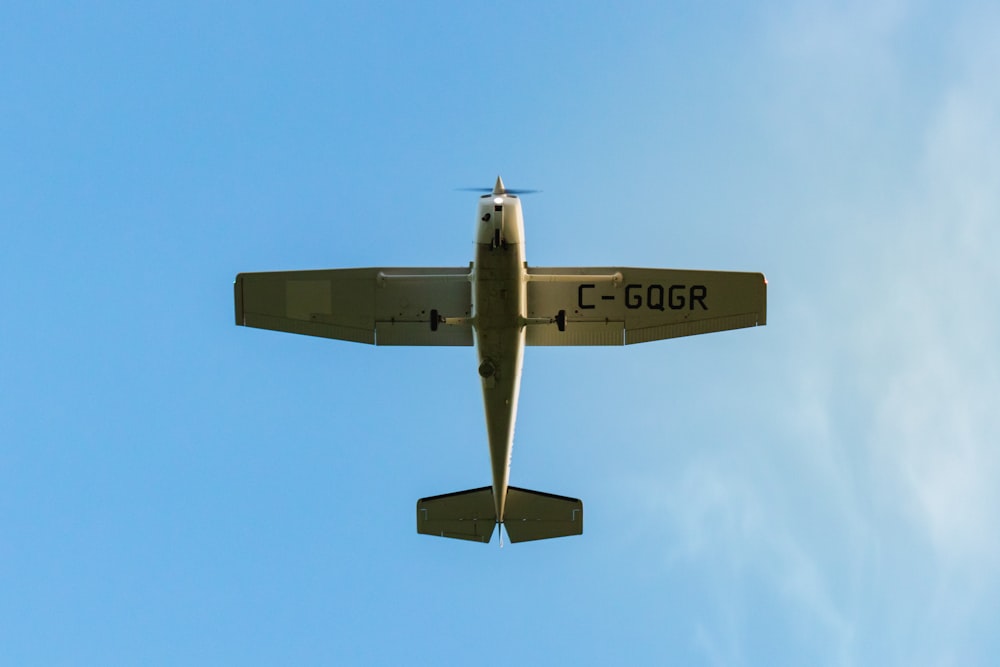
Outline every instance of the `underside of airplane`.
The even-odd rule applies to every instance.
[[[474,260],[464,267],[385,267],[251,273],[240,273],[235,280],[235,316],[238,325],[379,345],[476,346],[477,372],[481,380],[492,473],[492,485],[420,499],[417,503],[417,533],[489,542],[496,526],[502,524],[511,543],[582,534],[583,512],[581,500],[509,486],[510,462],[525,346],[625,345],[766,324],[766,280],[761,273],[618,267],[528,267],[525,257],[521,199],[498,178],[494,189],[478,199]]]

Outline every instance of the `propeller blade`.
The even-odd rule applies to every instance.
[[[539,193],[543,191],[539,190],[533,189],[506,188],[504,191],[505,193],[518,195]],[[465,187],[463,188],[456,188],[456,191],[478,192],[483,193],[492,193],[494,188],[482,187]]]

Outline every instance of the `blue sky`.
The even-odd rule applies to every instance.
[[[529,664],[991,665],[1000,649],[1000,490],[1000,316],[995,295],[1000,216],[1000,13],[988,2],[818,2],[736,4],[417,3],[168,3],[6,3],[0,20],[0,663],[24,665],[131,664]],[[491,183],[499,172],[509,186],[544,190],[524,200],[528,261],[537,265],[625,265],[765,271],[769,280],[768,327],[626,347],[527,350],[511,482],[585,500],[585,536],[498,548],[416,535],[416,498],[487,484],[490,470],[472,349],[377,348],[234,327],[231,282],[238,271],[390,265],[464,265],[471,259],[475,196],[454,189]]]

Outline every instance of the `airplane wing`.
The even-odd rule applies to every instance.
[[[256,273],[242,273],[236,276],[234,288],[236,324],[245,326],[380,345],[436,345],[469,346],[474,342],[469,320],[472,304],[469,268],[458,268],[368,268]],[[442,318],[454,318],[449,324],[442,323]]]
[[[542,346],[579,345],[622,345],[766,324],[766,280],[761,273],[610,267],[528,268],[526,344]]]

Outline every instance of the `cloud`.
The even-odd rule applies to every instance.
[[[666,491],[649,492],[648,506],[671,517],[670,566],[708,562],[725,579],[730,603],[753,607],[758,602],[734,582],[759,579],[783,601],[782,619],[828,649],[819,655],[833,664],[874,663],[969,664],[995,654],[994,641],[975,619],[993,610],[1000,581],[1000,313],[1000,261],[1000,81],[992,70],[1000,59],[1000,15],[974,6],[947,16],[921,15],[905,4],[892,2],[846,9],[814,2],[778,27],[786,37],[781,55],[792,60],[784,103],[802,91],[808,109],[825,109],[818,123],[801,122],[791,131],[787,151],[865,162],[866,170],[836,170],[845,187],[822,190],[811,205],[819,218],[833,208],[843,216],[833,245],[815,249],[841,271],[823,284],[804,281],[811,293],[786,293],[787,304],[772,303],[772,312],[784,309],[784,327],[774,317],[766,333],[780,340],[782,362],[767,410],[784,421],[767,444],[749,436],[726,449],[692,453]],[[922,106],[922,113],[909,119],[913,131],[898,142],[879,145],[887,153],[849,154],[879,134],[887,117],[868,107],[887,101],[881,87],[892,89],[896,102]],[[926,79],[899,63],[906,55],[898,44],[925,34],[942,35],[940,72]],[[752,642],[743,627],[714,629],[698,625],[694,635],[710,659],[743,656]],[[871,161],[893,176],[892,188],[871,183]],[[845,138],[850,150],[815,148]],[[831,72],[826,82],[805,74]],[[867,55],[875,55],[875,66],[866,70]],[[777,110],[781,122],[789,121],[788,111]],[[853,191],[849,201],[833,199]]]
[[[801,305],[828,333],[813,329],[791,363],[798,369],[799,403],[810,417],[799,424],[841,451],[820,491],[838,497],[845,547],[869,556],[838,562],[815,550],[797,529],[787,537],[817,563],[829,585],[855,580],[873,588],[839,599],[838,613],[853,620],[855,629],[874,621],[889,640],[880,659],[975,663],[975,655],[989,655],[990,637],[976,633],[974,620],[987,608],[1000,583],[1000,490],[1000,414],[995,405],[1000,392],[1000,301],[995,292],[1000,273],[995,256],[1000,246],[1000,85],[986,63],[997,63],[1000,53],[993,37],[1000,28],[996,15],[975,13],[956,18],[941,31],[949,37],[947,74],[935,85],[910,80],[904,99],[930,99],[925,122],[913,138],[914,147],[894,156],[903,186],[888,189],[889,199],[863,195],[848,204],[842,236],[864,242],[839,248],[849,279],[817,303]],[[866,663],[879,643],[869,634],[856,650]],[[833,303],[850,304],[848,321],[830,322]],[[820,448],[811,466],[817,466],[830,449]],[[809,349],[834,349],[833,354],[809,355]],[[913,153],[917,163],[907,165],[900,157]]]
[[[880,310],[867,313],[866,329],[875,332],[877,345],[868,345],[862,361],[871,370],[867,379],[877,406],[873,444],[881,449],[883,465],[895,474],[903,492],[908,494],[908,509],[945,564],[952,569],[973,566],[994,568],[1000,561],[1000,533],[995,518],[1000,507],[996,481],[1000,476],[1000,415],[994,407],[1000,391],[1000,355],[998,351],[1000,302],[994,290],[1000,275],[995,256],[1000,244],[1000,87],[993,77],[985,77],[978,63],[998,59],[995,46],[966,54],[964,76],[948,87],[926,134],[919,179],[901,213],[900,235],[886,259],[880,278],[891,298]],[[891,350],[892,368],[880,363],[880,350]]]

